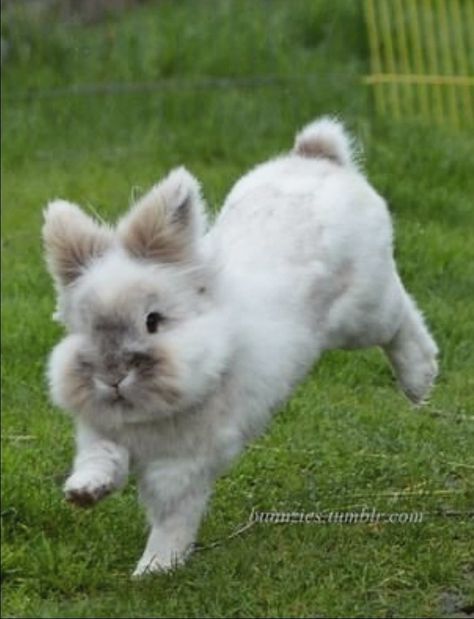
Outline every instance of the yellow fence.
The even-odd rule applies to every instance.
[[[371,74],[363,79],[373,89],[376,111],[382,114],[391,113],[395,118],[410,117],[421,117],[427,120],[451,124],[456,127],[470,125],[474,123],[474,0],[365,0],[365,16],[368,30],[371,64]]]

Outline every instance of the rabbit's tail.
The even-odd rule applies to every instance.
[[[309,124],[300,131],[296,136],[293,152],[299,155],[310,158],[323,158],[328,159],[342,166],[354,166],[354,154],[353,141],[339,121],[329,117],[323,117]]]

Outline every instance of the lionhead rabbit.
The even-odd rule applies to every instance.
[[[58,316],[68,333],[52,352],[48,371],[53,402],[72,413],[77,427],[77,456],[64,489],[67,500],[82,506],[94,503],[125,484],[130,465],[135,469],[151,526],[148,542],[134,574],[167,569],[183,561],[191,549],[214,481],[250,439],[260,433],[274,410],[326,349],[382,346],[405,393],[413,402],[421,402],[435,379],[437,349],[412,299],[405,293],[393,259],[391,222],[385,203],[354,166],[350,140],[339,123],[326,117],[307,126],[297,137],[292,152],[262,164],[240,179],[231,191],[216,222],[208,229],[198,182],[183,168],[174,170],[131,208],[114,228],[96,222],[73,204],[55,200],[46,208],[43,234],[48,265],[57,287]]]

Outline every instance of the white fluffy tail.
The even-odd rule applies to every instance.
[[[343,166],[350,166],[354,165],[353,149],[351,137],[347,134],[342,124],[336,120],[329,117],[324,117],[309,124],[298,133],[295,140],[294,152],[299,155],[312,158],[324,158],[329,159]]]

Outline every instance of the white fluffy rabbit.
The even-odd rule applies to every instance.
[[[73,414],[77,428],[77,451],[73,471],[65,485],[66,499],[80,505],[92,504],[125,484],[130,465],[136,472],[151,526],[148,542],[134,574],[165,570],[183,561],[191,549],[215,479],[252,438],[262,431],[270,416],[326,349],[382,346],[405,393],[414,403],[423,401],[437,373],[437,349],[412,299],[408,296],[398,276],[392,252],[392,227],[386,205],[355,166],[348,137],[339,123],[326,117],[307,126],[297,137],[292,152],[258,166],[237,182],[209,231],[197,181],[184,168],[176,169],[137,202],[113,229],[94,221],[73,204],[55,200],[46,208],[43,232],[47,261],[58,292],[58,317],[67,328],[67,336],[53,350],[48,369],[53,401]]]

